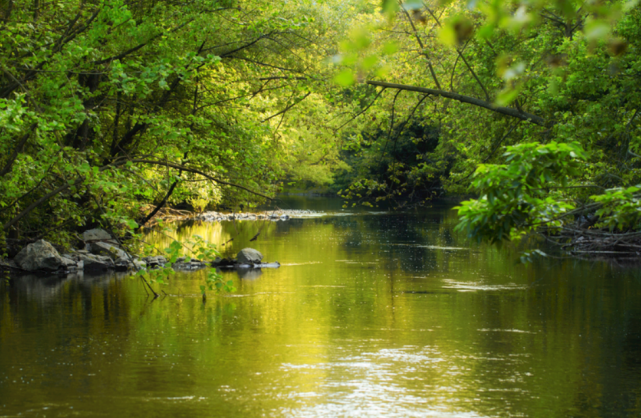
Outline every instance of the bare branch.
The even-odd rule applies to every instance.
[[[299,103],[301,102],[311,94],[311,92],[309,92],[299,100],[286,107],[286,108],[279,112],[263,120],[262,123],[263,123],[277,116],[286,112],[290,109],[295,106]]]
[[[384,87],[368,105],[360,112],[355,115],[342,125],[334,131],[336,132],[338,131],[362,114],[366,112],[386,89],[386,87]]]
[[[428,67],[430,71],[432,77],[436,85],[439,90],[442,88],[437,78],[430,59],[428,55],[424,52],[425,48],[423,43],[419,36],[415,26],[405,7],[401,3],[401,8],[405,15],[412,28],[415,37],[421,49],[421,55],[424,55],[427,60]]]

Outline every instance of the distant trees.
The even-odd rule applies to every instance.
[[[609,231],[634,232],[640,228],[641,140],[639,109],[641,102],[640,54],[641,10],[636,1],[580,2],[448,2],[444,4],[411,0],[401,3],[384,0],[381,6],[392,20],[371,23],[366,48],[351,47],[362,58],[351,65],[355,74],[368,72],[367,84],[378,88],[379,99],[370,112],[388,111],[383,123],[393,133],[409,113],[439,128],[439,146],[427,156],[428,163],[412,168],[427,170],[452,160],[449,172],[440,172],[444,188],[451,194],[474,193],[480,197],[463,203],[460,208],[461,224],[475,239],[495,241],[516,238],[537,231],[563,246],[582,235],[600,237],[592,240],[597,250],[597,241],[621,251],[637,252],[637,242],[605,239]],[[377,75],[367,69],[365,63],[376,61],[387,70]],[[378,112],[365,129],[374,129],[381,119]],[[394,185],[390,176],[389,189],[400,189],[402,184]],[[388,56],[389,44],[399,51]],[[359,194],[377,193],[364,187]]]

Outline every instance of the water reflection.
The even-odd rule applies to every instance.
[[[617,417],[641,415],[641,277],[635,268],[620,269],[605,263],[549,260],[527,267],[516,265],[514,251],[469,244],[452,229],[457,220],[447,209],[438,207],[414,213],[378,215],[362,214],[267,223],[258,241],[250,243],[270,260],[283,263],[280,269],[224,273],[238,288],[236,295],[211,296],[203,304],[199,289],[204,272],[178,273],[164,289],[168,295],[152,302],[137,281],[121,276],[76,276],[45,280],[29,277],[0,285],[0,415],[165,416],[247,416],[371,416],[426,417],[545,416]],[[260,224],[253,222],[185,224],[170,234],[183,239],[195,233],[220,243],[232,239],[230,253],[247,246]],[[337,211],[337,201],[321,200],[320,204]],[[306,209],[316,209],[312,200],[303,200]]]

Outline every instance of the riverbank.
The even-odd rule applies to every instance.
[[[0,269],[16,274],[57,275],[65,275],[79,272],[102,273],[112,271],[129,272],[142,270],[163,268],[168,266],[177,271],[192,271],[209,267],[231,269],[276,268],[280,266],[279,262],[267,263],[262,263],[263,255],[259,252],[251,248],[242,249],[235,258],[225,258],[217,257],[212,260],[201,260],[194,258],[182,256],[169,260],[161,255],[141,257],[130,252],[125,249],[118,238],[101,229],[93,229],[83,232],[84,249],[71,249],[61,254],[50,242],[42,239],[27,245],[12,259],[0,260]]]
[[[322,216],[323,212],[307,210],[297,210],[293,209],[289,210],[278,209],[269,211],[251,212],[222,212],[218,211],[194,212],[167,208],[165,211],[161,211],[144,226],[148,228],[153,227],[161,223],[184,221],[192,220],[213,222],[213,221],[256,220],[283,221],[294,219]]]

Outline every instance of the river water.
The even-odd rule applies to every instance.
[[[81,276],[53,279],[27,277],[0,284],[0,416],[202,417],[641,417],[641,269],[604,262],[546,259],[526,266],[518,264],[518,249],[472,244],[453,230],[457,218],[449,205],[438,205],[400,214],[342,209],[337,199],[289,198],[279,203],[280,208],[324,210],[327,216],[276,222],[247,221],[180,225],[169,234],[184,240],[196,233],[218,244],[234,238],[225,251],[233,252],[250,245],[283,266],[253,274],[224,273],[237,286],[237,293],[210,297],[204,304],[198,290],[205,273],[179,273],[163,289],[167,296],[151,300],[139,282],[124,275]],[[162,246],[169,241],[156,233],[149,238]],[[261,229],[258,241],[248,242]]]

